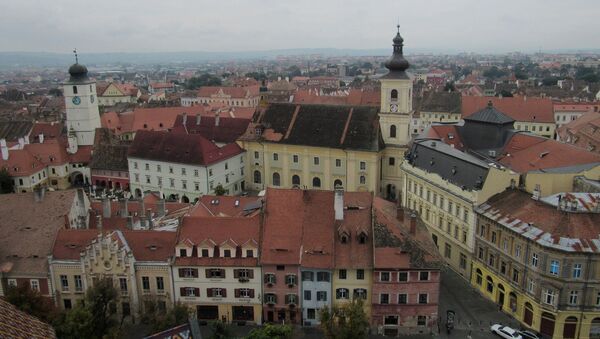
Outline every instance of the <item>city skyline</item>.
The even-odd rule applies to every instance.
[[[524,2],[510,0],[498,5],[490,5],[471,0],[454,1],[451,6],[442,1],[421,2],[415,1],[377,1],[377,8],[370,3],[351,1],[304,2],[300,5],[267,0],[262,1],[196,2],[181,1],[173,4],[150,3],[133,0],[125,3],[113,1],[97,2],[84,6],[71,0],[49,3],[28,1],[6,4],[0,17],[0,52],[43,52],[68,53],[76,47],[83,53],[98,53],[102,52],[127,53],[177,52],[181,51],[234,52],[318,48],[351,49],[384,49],[390,47],[396,24],[400,23],[407,51],[420,51],[498,53],[515,51],[530,52],[540,50],[586,50],[600,48],[600,38],[595,34],[594,19],[600,12],[600,5],[590,0],[580,0],[569,2],[535,0]]]

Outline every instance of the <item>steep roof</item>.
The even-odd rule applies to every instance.
[[[185,122],[187,123],[183,124],[183,115],[179,115],[176,120],[173,128],[173,132],[193,134],[198,134],[209,140],[219,143],[231,143],[236,141],[238,137],[244,134],[251,120],[249,119],[239,118],[219,117],[219,123],[217,127],[216,122],[216,117],[212,116],[203,116],[199,115],[194,117],[186,117]]]
[[[378,151],[385,147],[380,133],[378,111],[376,107],[354,106],[310,105],[278,104],[270,104],[266,110],[256,115],[253,121],[246,132],[240,139],[245,140],[253,140],[277,143],[321,147],[370,151]],[[262,126],[264,132],[259,136],[254,133],[256,126]]]
[[[203,195],[189,214],[191,216],[204,216],[227,217],[254,215],[256,211],[261,209],[263,198],[252,197],[228,196]]]
[[[0,298],[0,338],[19,338],[42,339],[51,339],[56,338],[55,331],[51,325],[43,322],[37,318],[17,309],[15,306]]]
[[[6,141],[15,141],[25,136],[29,135],[32,129],[33,125],[32,121],[5,121],[0,123],[0,139],[6,139]]]
[[[118,171],[128,171],[128,165],[127,157],[128,153],[128,145],[101,145],[96,147],[92,155],[91,161],[89,165],[90,169],[102,169]]]
[[[206,166],[232,157],[244,151],[235,143],[228,144],[220,148],[210,141],[200,135],[194,134],[187,134],[147,131],[138,131],[131,146],[130,145],[128,157],[176,163],[188,164]]]
[[[177,236],[176,232],[166,231],[140,230],[127,230],[122,232],[137,261],[167,261],[173,254]]]
[[[512,124],[515,120],[510,117],[497,109],[493,105],[491,101],[489,101],[485,108],[479,110],[474,113],[464,117],[464,121],[470,121],[487,123],[492,124],[502,124],[500,125],[508,124]]]
[[[344,213],[342,221],[336,221],[334,233],[335,243],[335,267],[358,268],[371,268],[373,264],[373,246],[372,221],[372,214],[373,194],[366,192],[344,192]],[[362,231],[367,235],[367,243],[361,244],[356,240]],[[340,232],[347,232],[351,240],[344,244],[341,241]]]
[[[417,106],[419,111],[424,112],[439,112],[456,113],[460,113],[461,107],[461,94],[458,92],[444,92],[431,91],[424,94]]]
[[[494,107],[516,121],[523,122],[554,123],[554,113],[552,100],[548,98],[526,97],[492,97],[462,96],[462,117],[468,117],[474,113],[485,108],[490,100]]]

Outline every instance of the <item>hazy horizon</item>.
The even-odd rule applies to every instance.
[[[215,52],[221,53],[324,48],[362,50],[389,49],[399,21],[407,50],[428,50],[481,53],[530,52],[541,50],[592,50],[600,48],[600,37],[597,33],[597,19],[600,15],[600,2],[592,0],[575,0],[567,2],[556,0],[505,1],[499,4],[472,0],[443,1],[393,0],[365,1],[351,0],[287,2],[274,0],[174,1],[169,3],[154,1],[130,0],[126,2],[113,0],[87,3],[71,0],[44,1],[24,0],[2,4],[4,8],[0,15],[0,52],[24,52],[69,53],[76,47],[82,54],[107,53]]]

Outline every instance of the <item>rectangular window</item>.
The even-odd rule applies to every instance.
[[[273,153],[273,161],[278,161],[279,160],[278,157],[278,153]]]
[[[559,261],[557,260],[551,260],[550,268],[549,273],[553,275],[558,276],[559,272]]]
[[[389,304],[389,294],[380,294],[380,304]]]
[[[305,290],[304,293],[304,300],[311,300],[312,298],[311,291],[309,290]]]
[[[447,258],[451,258],[451,247],[450,245],[446,243],[445,245],[444,256]]]
[[[30,286],[31,290],[40,292],[40,288],[39,281],[36,279],[31,279],[30,282]]]
[[[534,267],[538,267],[538,255],[537,253],[533,253],[532,255],[531,262],[531,266]]]
[[[481,247],[479,247],[478,252],[478,259],[483,260],[484,258],[484,249]]]
[[[164,291],[164,278],[162,277],[156,277],[156,283],[158,292],[159,291]]]
[[[384,321],[384,325],[398,325],[398,316],[391,315],[389,316],[385,316]]]
[[[186,175],[186,168],[182,167],[181,170],[181,175]]]
[[[407,294],[403,293],[398,295],[398,304],[407,304],[407,297],[408,299]]]
[[[83,291],[83,288],[81,275],[75,275],[74,277],[75,287],[75,291],[79,291],[77,292]]]
[[[495,244],[496,242],[496,233],[497,232],[493,231],[491,233],[491,242]]]
[[[254,157],[255,159],[259,159],[259,152],[257,151],[254,152]]]
[[[145,276],[141,278],[143,279],[142,280],[143,290],[149,290],[150,288],[149,277]]]
[[[157,164],[156,167],[157,172],[161,172],[161,165]]]
[[[147,162],[145,165],[145,170],[149,170],[150,168],[149,164]]]
[[[356,279],[359,280],[364,280],[364,270],[362,269],[357,269],[356,274]]]
[[[327,292],[325,291],[316,291],[317,301],[327,301]]]
[[[521,245],[516,245],[515,248],[515,257],[518,258],[520,257],[521,251]]]
[[[174,187],[175,185],[175,180],[174,178],[170,178],[170,187]]]
[[[580,264],[574,264],[573,267],[573,278],[575,278],[576,279],[581,277],[582,265]]]
[[[512,278],[513,282],[518,283],[519,281],[519,271],[517,269],[513,269],[513,271]]]
[[[125,278],[119,278],[119,284],[121,292],[127,292],[128,288],[127,283],[127,279]]]
[[[316,317],[316,310],[314,308],[310,308],[308,309],[307,310],[307,319],[314,320]]]
[[[528,279],[527,290],[528,293],[533,294],[535,291],[535,280],[533,279]]]
[[[297,155],[293,155],[293,163],[298,163],[299,161],[299,156]]]
[[[424,294],[420,293],[418,299],[418,303],[421,304],[427,304],[428,302],[428,294]]]
[[[495,261],[495,256],[493,254],[489,254],[488,259],[488,265],[492,267],[494,267]]]
[[[428,281],[429,279],[429,272],[425,272],[427,271],[423,272],[420,272],[419,275],[419,280],[422,281]]]
[[[427,320],[427,316],[425,316],[419,315],[417,318],[417,325],[420,326],[426,326]]]
[[[68,291],[69,288],[68,279],[66,275],[60,275],[61,287],[63,291]]]
[[[340,166],[341,168],[341,159],[336,159],[335,162],[335,166],[339,168]]]
[[[302,274],[302,281],[314,281],[314,272],[308,271],[303,271]]]
[[[347,271],[344,269],[340,269],[338,272],[338,278],[341,279],[346,279],[347,275]]]
[[[507,265],[505,261],[501,261],[500,268],[500,273],[504,275],[506,274],[506,271]]]
[[[578,291],[570,291],[569,298],[569,304],[572,305],[577,305],[578,301]]]
[[[182,189],[187,189],[187,182],[186,180],[182,180]]]
[[[194,169],[194,176],[197,177],[199,176],[199,172],[198,169]],[[212,175],[212,169],[209,169],[209,175]]]
[[[169,166],[169,173],[172,174],[174,173],[174,170],[172,166]]]
[[[324,281],[329,282],[330,280],[330,276],[329,272],[317,272],[317,281]]]
[[[460,252],[459,259],[459,267],[464,270],[466,269],[467,265],[467,258],[465,254],[461,253]]]
[[[366,170],[366,162],[362,161],[360,163],[360,170]]]
[[[319,165],[319,157],[314,157],[313,160],[314,165]]]
[[[386,282],[390,281],[390,272],[380,272],[380,281],[385,282]]]
[[[408,280],[408,272],[398,272],[398,281],[401,282],[407,282]]]
[[[545,288],[543,295],[543,297],[542,302],[549,305],[554,305],[556,296],[554,290],[546,289]]]

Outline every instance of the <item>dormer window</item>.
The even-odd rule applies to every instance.
[[[254,251],[252,249],[248,249],[247,251],[246,249],[246,257],[251,258],[255,257],[254,256]]]
[[[179,256],[182,257],[187,257],[187,249],[180,249],[179,252]]]
[[[358,240],[360,244],[366,244],[368,236],[367,235],[364,231],[361,231],[358,236]]]
[[[205,248],[206,249],[201,249],[201,257],[209,257],[209,250]]]
[[[225,249],[223,252],[223,257],[227,257],[227,258],[231,257],[231,250],[229,249]]]
[[[340,236],[340,240],[342,244],[347,244],[349,240],[349,237],[345,233]]]

